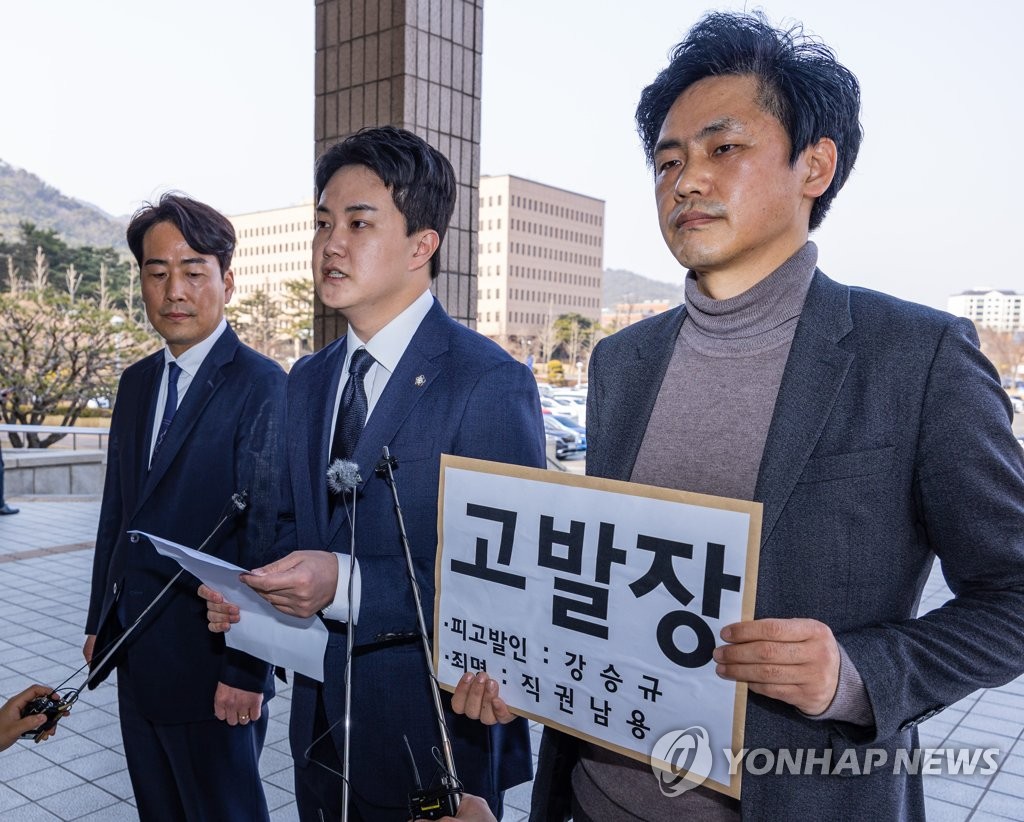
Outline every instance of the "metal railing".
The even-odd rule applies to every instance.
[[[63,434],[71,437],[73,451],[78,449],[78,437],[95,437],[97,441],[97,448],[105,448],[105,440],[109,435],[110,427],[87,427],[52,425],[31,425],[0,423],[0,435],[14,433],[23,436],[30,434]]]

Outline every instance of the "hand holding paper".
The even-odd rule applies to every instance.
[[[204,554],[144,532],[135,532],[147,537],[161,554],[174,559],[186,570],[201,580],[211,593],[220,595],[230,615],[231,608],[236,607],[238,611],[234,629],[229,632],[224,628],[226,644],[233,648],[323,682],[323,661],[328,631],[316,617],[301,618],[282,613],[262,598],[239,578],[248,571],[216,557]]]
[[[247,574],[243,581],[273,606],[284,613],[300,617],[310,617],[332,602],[338,587],[338,561],[334,554],[323,551],[297,550],[279,560]]]
[[[238,622],[240,618],[240,610],[237,605],[227,602],[221,593],[204,584],[199,587],[197,594],[207,602],[207,609],[208,627],[211,632],[218,633],[224,633],[230,630],[230,625]]]

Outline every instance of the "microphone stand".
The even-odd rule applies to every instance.
[[[345,692],[344,715],[344,735],[342,765],[343,769],[342,798],[342,822],[348,822],[350,785],[349,779],[350,765],[351,711],[352,701],[352,668],[356,622],[356,618],[353,598],[355,589],[354,579],[356,567],[355,563],[356,499],[358,495],[357,487],[352,487],[352,505],[350,517],[350,546],[349,575],[347,589],[349,615],[346,642],[346,661],[344,681]]]
[[[405,558],[413,595],[425,659],[429,675],[429,682],[442,743],[442,751],[446,773],[442,777],[442,784],[450,793],[455,809],[459,806],[461,795],[460,784],[456,772],[450,736],[446,725],[430,647],[423,609],[409,542],[406,531],[393,471],[397,466],[397,459],[391,456],[389,449],[385,444],[382,450],[382,458],[374,471],[385,480],[391,489]]]
[[[58,699],[55,704],[62,714],[67,712],[76,701],[84,688],[91,686],[92,681],[108,661],[140,624],[146,615],[162,598],[184,571],[182,567],[133,622],[112,644],[100,652],[102,656],[93,655],[94,662],[87,662],[78,668],[51,692],[50,698],[59,694],[65,685],[88,666],[90,670],[81,686],[70,690],[65,697]],[[227,520],[248,508],[248,492],[243,490],[232,494],[224,514],[197,550],[201,553]]]
[[[185,572],[182,567],[147,606],[135,620],[109,648],[105,650],[102,657],[93,665],[85,681],[84,686],[88,686],[93,678],[139,625],[146,615],[162,598],[171,587],[181,576]],[[227,510],[208,536],[196,550],[201,553],[226,521],[244,510],[248,505],[248,492],[244,490],[232,494]]]

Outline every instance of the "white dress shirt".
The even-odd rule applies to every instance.
[[[207,338],[192,346],[176,358],[165,345],[164,352],[164,362],[156,406],[150,448],[149,460],[151,464],[167,399],[167,381],[168,363],[175,362],[181,370],[177,380],[177,407],[179,407],[195,376],[215,344],[227,327],[226,321],[223,317],[215,330]]]

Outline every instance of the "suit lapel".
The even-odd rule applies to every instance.
[[[765,545],[822,432],[853,360],[853,354],[837,345],[852,329],[848,288],[832,281],[816,270],[799,320],[781,382],[758,475],[754,498],[764,504],[761,545]]]
[[[415,333],[388,382],[361,434],[352,458],[358,465],[363,487],[372,476],[381,457],[382,446],[392,442],[400,428],[431,384],[442,370],[440,359],[448,350],[448,323],[452,322],[436,300]],[[343,506],[338,506],[331,521],[328,543],[335,538],[344,520]]]
[[[336,398],[347,349],[347,337],[343,337],[324,350],[325,356],[313,358],[307,366],[310,370],[304,383],[307,390],[299,397],[289,397],[300,402],[294,414],[289,408],[289,416],[294,418],[291,425],[300,426],[304,424],[308,427],[308,448],[299,448],[295,456],[299,466],[296,476],[308,475],[316,524],[321,539],[326,546],[329,529],[329,504],[326,480],[331,444],[330,438],[334,421],[334,402]]]
[[[206,357],[192,381],[184,398],[178,408],[162,445],[145,479],[142,492],[137,502],[137,507],[141,507],[171,466],[174,459],[187,440],[207,404],[225,379],[223,368],[233,360],[240,341],[231,329],[227,327]],[[148,460],[148,448],[145,453]]]
[[[134,435],[130,440],[133,453],[127,455],[127,464],[135,466],[136,472],[135,483],[132,487],[136,489],[142,489],[146,483],[149,466],[150,445],[153,437],[155,411],[159,390],[159,384],[164,372],[164,354],[162,349],[149,358],[140,376],[140,381],[136,395],[136,419],[133,427]]]
[[[617,385],[614,393],[619,400],[604,424],[614,430],[606,437],[602,459],[588,473],[611,478],[629,480],[674,349],[676,339],[686,314],[685,305],[665,314],[664,321],[649,321],[649,330],[635,345],[632,362],[627,360],[610,375]]]

